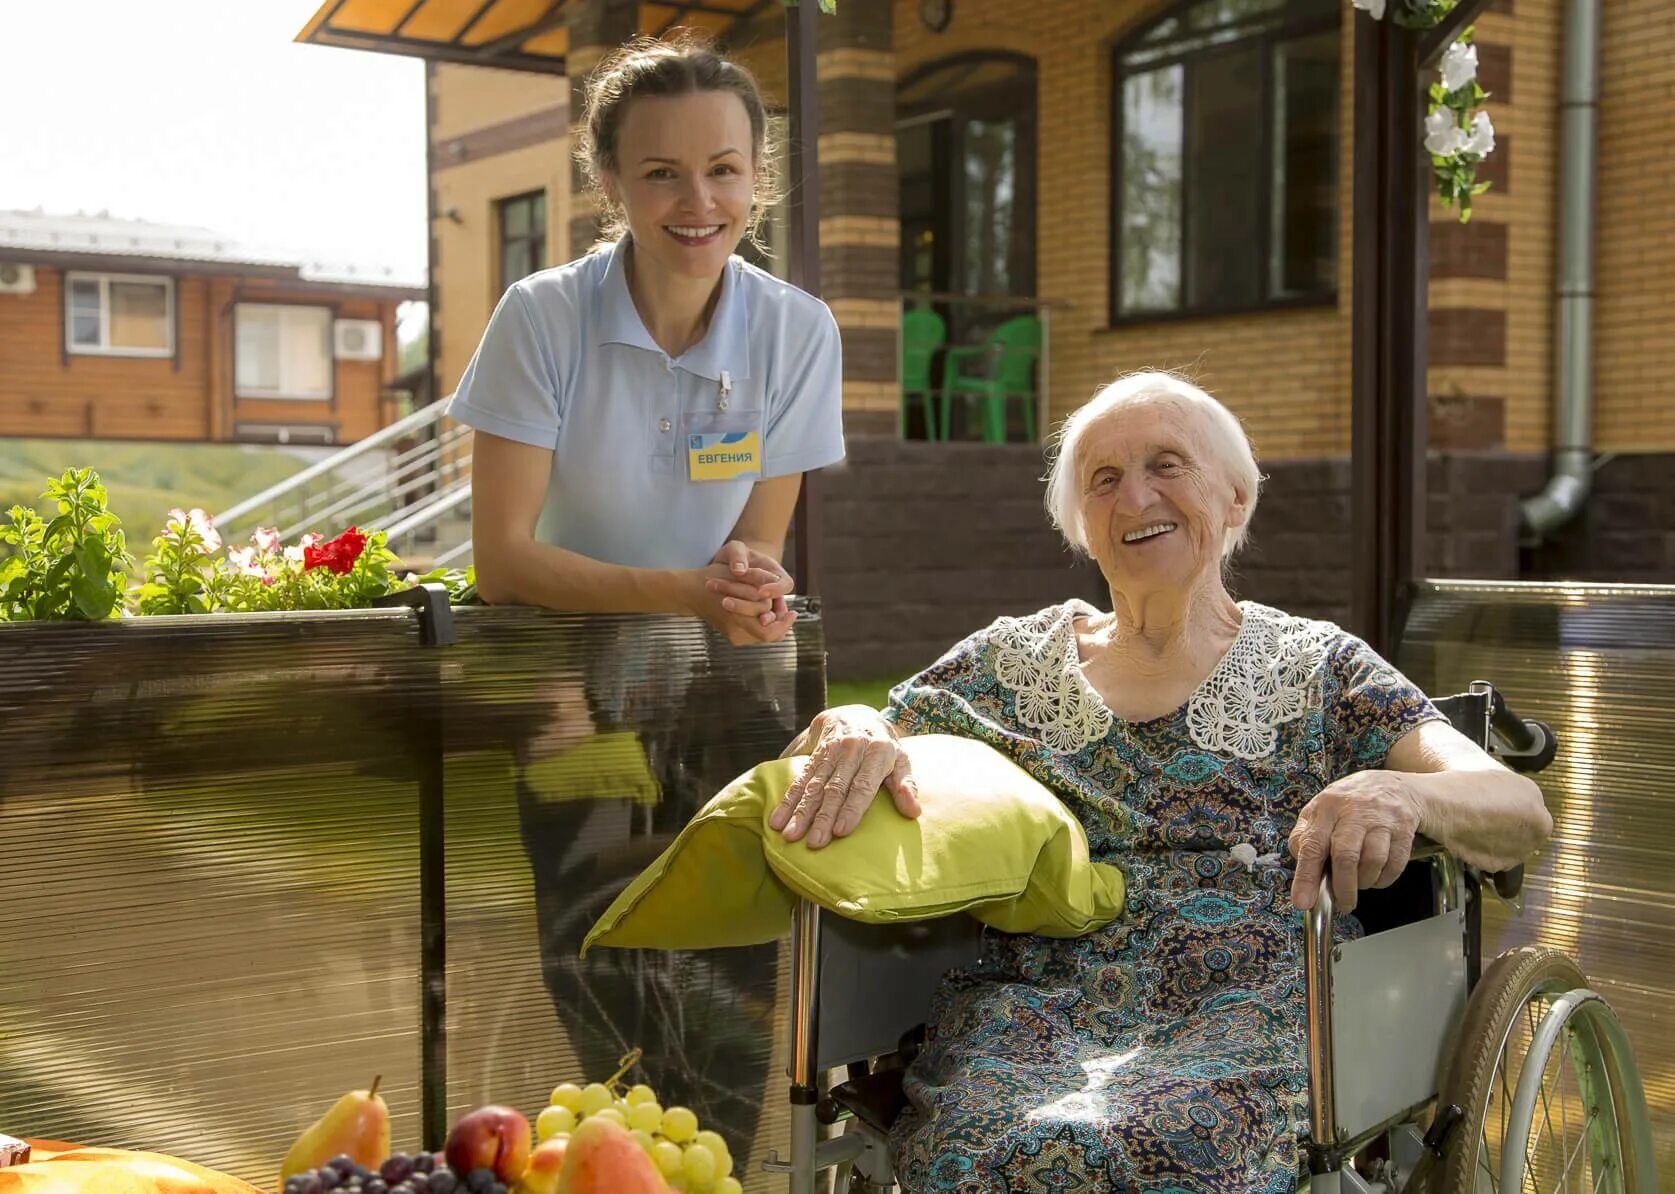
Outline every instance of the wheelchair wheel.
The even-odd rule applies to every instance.
[[[1449,1133],[1430,1188],[1437,1194],[1543,1194],[1574,1189],[1639,1194],[1656,1190],[1643,1092],[1619,1025],[1570,958],[1552,949],[1527,947],[1506,952],[1488,968],[1469,1001],[1438,1103],[1439,1110],[1458,1106],[1462,1116]]]

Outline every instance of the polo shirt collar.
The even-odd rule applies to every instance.
[[[724,370],[735,378],[749,377],[748,312],[742,279],[742,261],[732,256],[723,270],[721,293],[704,338],[672,363],[683,370],[718,382]],[[600,295],[600,343],[622,343],[653,352],[662,353],[642,321],[629,292],[626,273],[626,255],[629,238],[625,235],[609,250]]]

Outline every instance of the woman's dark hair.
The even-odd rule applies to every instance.
[[[646,97],[672,97],[705,92],[726,92],[738,95],[750,119],[756,180],[752,211],[745,235],[757,249],[766,251],[759,234],[764,213],[778,198],[774,148],[767,111],[755,79],[746,68],[720,54],[703,35],[683,29],[668,39],[635,38],[605,58],[587,78],[582,126],[575,147],[576,157],[600,203],[605,235],[613,240],[627,230],[622,211],[611,202],[602,183],[606,172],[617,170],[618,137],[627,109],[633,100]]]

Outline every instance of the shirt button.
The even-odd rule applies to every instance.
[[[659,427],[661,431],[666,433],[670,431],[672,427],[671,420],[667,418],[660,419]]]

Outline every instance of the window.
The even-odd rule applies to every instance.
[[[1205,314],[1332,299],[1337,273],[1337,127],[1340,5],[1333,0],[1196,0],[1145,26],[1115,50],[1112,321],[1165,314]]]
[[[500,201],[498,205],[500,252],[499,292],[503,293],[512,283],[545,267],[546,256],[546,214],[545,192],[540,191]]]
[[[235,307],[235,391],[239,398],[265,398],[327,400],[333,396],[332,309],[323,307],[241,303]]]
[[[75,354],[156,357],[171,357],[174,352],[174,294],[172,278],[141,275],[71,273],[66,276],[66,339],[68,351]]]

